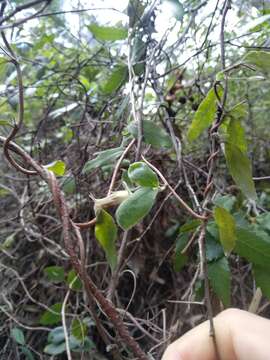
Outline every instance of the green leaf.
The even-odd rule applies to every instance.
[[[253,265],[253,269],[254,277],[256,282],[256,286],[261,288],[261,290],[264,296],[266,296],[270,301],[270,269],[262,266],[257,265]]]
[[[11,124],[6,120],[0,120],[0,125],[3,126],[11,126]]]
[[[143,61],[145,57],[147,47],[147,43],[144,41],[143,40],[140,34],[139,34],[135,37],[134,42],[132,49],[132,54],[131,58],[132,64],[134,64],[138,62]]]
[[[228,260],[224,257],[214,262],[208,263],[208,273],[210,284],[216,294],[227,308],[230,304],[231,284],[231,275],[229,267]]]
[[[101,91],[105,94],[109,95],[113,93],[119,89],[126,81],[128,78],[128,67],[125,65],[118,65],[120,66],[115,66],[113,70],[109,76],[101,85]]]
[[[147,49],[147,42],[143,41],[143,40],[140,33],[138,33],[135,37],[132,49],[131,62],[133,64],[133,68],[135,75],[139,76],[143,74],[145,69],[145,61]]]
[[[61,320],[61,315],[62,303],[57,303],[53,305],[47,310],[43,313],[40,319],[40,324],[45,325],[53,325],[59,323]]]
[[[153,188],[159,186],[159,182],[158,178],[156,174],[146,163],[142,162],[135,162],[129,166],[128,173],[129,178],[136,184],[140,186]]]
[[[69,143],[73,137],[74,135],[73,130],[67,127],[68,126],[64,126],[62,127],[61,127],[60,131],[61,137],[64,143]]]
[[[63,190],[65,194],[74,194],[76,189],[76,185],[75,178],[72,176],[68,176],[64,178],[62,184],[62,190]]]
[[[181,234],[177,237],[175,251],[173,262],[174,271],[179,272],[187,262],[188,258],[189,257],[185,254],[183,254],[181,253],[184,248],[186,245],[189,239],[187,232],[186,234]]]
[[[78,319],[74,319],[72,320],[71,329],[71,333],[74,337],[80,341],[84,341],[85,338],[87,333],[87,328],[86,324],[81,321]]]
[[[177,235],[179,228],[179,223],[177,222],[167,228],[167,230],[166,230],[164,235],[166,238],[175,237],[175,235]]]
[[[256,221],[260,226],[261,228],[265,230],[270,231],[270,212],[265,213],[261,214],[256,217]]]
[[[91,172],[92,170],[102,166],[114,163],[122,154],[125,148],[121,147],[117,147],[117,148],[110,149],[100,152],[97,157],[91,160],[86,162],[82,171],[83,174],[87,174]]]
[[[247,150],[247,144],[245,136],[244,129],[241,125],[240,121],[238,120],[244,116],[243,112],[244,112],[243,108],[238,103],[238,106],[234,107],[231,112],[232,119],[229,122],[227,129],[227,140],[225,143],[225,155],[227,164],[229,171],[237,185],[241,190],[246,197],[252,200],[256,200],[257,198],[254,182],[252,178],[252,169],[250,161],[248,157]]]
[[[121,180],[124,185],[124,187],[128,187],[126,188],[130,189],[134,188],[134,184],[131,181],[128,175],[128,171],[126,170],[125,169],[122,173]]]
[[[60,354],[66,351],[66,347],[64,331],[62,326],[54,329],[49,333],[48,338],[48,345],[45,347],[44,352],[49,354],[51,355],[55,355]],[[95,348],[94,344],[88,337],[84,337],[83,340],[77,339],[72,333],[69,337],[69,345],[71,350],[75,352],[89,351],[91,349]],[[82,325],[85,326],[85,324]],[[77,332],[77,327],[76,330]]]
[[[262,25],[265,24],[269,24],[270,14],[266,14],[268,15],[264,15],[257,18],[248,23],[244,28],[241,28],[241,35],[251,31],[259,31]]]
[[[225,251],[225,253],[230,253],[233,249],[235,245],[236,239],[236,226],[235,221],[232,215],[225,209],[221,207],[215,207],[214,210],[214,218],[217,224],[219,229],[220,241]]]
[[[65,275],[63,267],[57,266],[52,266],[44,268],[44,272],[49,280],[53,282],[60,282],[64,281],[65,277]]]
[[[111,215],[102,209],[98,211],[95,228],[95,235],[100,244],[105,252],[107,260],[110,265],[112,270],[114,270],[117,264],[117,255],[116,246],[115,242],[117,237],[117,227]]]
[[[90,352],[88,351],[93,350],[96,348],[95,345],[91,339],[88,338],[90,337],[86,337],[83,342],[77,339],[72,335],[71,335],[69,340],[70,344],[70,348],[71,348],[73,352],[80,352],[78,353],[86,352]]]
[[[122,27],[102,26],[96,24],[92,24],[88,26],[88,28],[92,33],[97,40],[102,41],[114,41],[126,39],[128,35],[128,31],[127,29]]]
[[[1,184],[0,186],[0,197],[4,197],[10,194],[11,193],[8,189],[1,187]]]
[[[64,341],[65,340],[65,336],[63,326],[59,326],[51,330],[48,335],[48,342],[51,343],[58,344]]]
[[[247,53],[247,54],[244,58],[244,62],[255,66],[261,71],[266,74],[270,72],[270,53],[265,51],[251,51]]]
[[[14,244],[17,232],[15,232],[11,234],[4,240],[4,242],[0,244],[0,249],[6,250],[10,248]]]
[[[66,351],[66,343],[64,342],[57,344],[52,343],[47,345],[44,349],[44,352],[50,355],[57,355],[62,353]]]
[[[72,290],[76,291],[80,291],[82,288],[82,283],[79,277],[76,273],[75,270],[71,269],[73,270],[69,271],[67,278],[67,283]]]
[[[212,261],[224,256],[224,252],[223,248],[220,243],[219,238],[217,239],[212,236],[211,236],[209,232],[206,232],[206,240],[205,244],[206,250],[206,258],[208,262]]]
[[[181,21],[183,19],[184,13],[184,8],[182,4],[182,3],[177,0],[165,0],[169,8],[170,9],[168,9],[177,20]]]
[[[225,209],[230,212],[231,212],[236,201],[236,197],[231,195],[225,195],[223,196],[219,195],[213,200],[213,204],[219,207],[221,207]]]
[[[156,197],[159,190],[148,188],[141,188],[130,195],[128,199],[123,202],[118,208],[116,212],[116,218],[117,222],[124,230],[128,230],[139,222],[149,213],[155,202]]]
[[[16,342],[16,343],[21,345],[25,345],[25,339],[24,334],[22,330],[16,327],[12,329],[11,330],[11,335]]]
[[[245,102],[241,102],[232,107],[226,115],[227,117],[231,117],[235,119],[236,120],[240,120],[240,121],[244,119],[248,114],[248,104]]]
[[[35,360],[35,359],[32,352],[26,347],[24,346],[20,348],[21,352],[25,355],[25,360]]]
[[[240,122],[240,121],[235,118],[234,118],[229,121],[229,123],[227,127],[227,139],[230,143],[235,145],[236,146],[245,154],[247,154],[247,145],[244,128],[242,126]]]
[[[187,134],[187,137],[190,142],[194,140],[201,135],[201,133],[211,125],[215,118],[217,109],[215,89],[211,88],[205,98],[201,103],[198,108],[195,114]],[[219,97],[222,97],[223,91],[221,87],[218,87],[218,93]]]
[[[201,224],[202,223],[201,220],[197,219],[193,220],[187,222],[180,227],[179,232],[190,232],[198,228]]]
[[[215,239],[217,239],[220,243],[219,236],[219,230],[217,224],[213,221],[209,221],[206,228],[207,232],[208,233]]]
[[[233,216],[237,225],[237,227],[245,228],[250,228],[250,223],[247,218],[247,214],[244,208],[234,212]],[[241,198],[240,201],[237,205],[238,205],[238,207],[243,205],[243,201]],[[240,194],[240,197],[238,197],[238,200],[239,201],[239,199],[241,196]],[[251,227],[252,229],[255,227]]]
[[[65,174],[66,166],[64,162],[60,160],[57,160],[43,167],[45,168],[50,171],[51,171],[57,176],[63,176]]]
[[[143,135],[144,141],[148,144],[152,145],[153,147],[158,149],[163,148],[171,148],[172,146],[172,142],[170,136],[166,133],[164,129],[163,129],[155,123],[149,120],[143,120]],[[137,138],[138,136],[138,125],[136,121],[133,121],[127,126],[127,130],[133,137]]]
[[[250,161],[246,153],[239,148],[235,145],[230,142],[225,142],[225,154],[227,166],[230,173],[237,186],[241,189],[242,193],[250,200],[256,200],[257,198],[254,182],[252,176],[252,170]]]
[[[235,252],[249,261],[255,264],[270,268],[270,239],[268,234],[262,231],[257,231],[245,228],[237,227],[236,231],[237,239],[235,248]]]

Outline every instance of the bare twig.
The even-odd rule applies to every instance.
[[[119,278],[119,273],[120,273],[124,257],[124,253],[126,248],[128,237],[128,231],[124,231],[123,235],[120,248],[118,253],[117,266],[112,275],[109,288],[108,291],[108,298],[111,302],[112,301],[114,294]]]
[[[122,154],[117,163],[114,170],[111,181],[107,195],[108,197],[111,194],[115,184],[117,174],[119,170],[121,164],[126,155],[131,148],[135,142],[135,139],[133,139],[128,145]]]
[[[207,309],[209,322],[210,324],[210,335],[213,339],[213,343],[217,360],[221,359],[218,348],[217,343],[215,332],[213,316],[213,311],[210,296],[210,291],[208,275],[208,271],[206,255],[205,244],[205,234],[206,230],[204,225],[201,230],[198,240],[200,250],[201,272],[199,276],[204,279],[205,293],[205,302]]]
[[[64,334],[66,346],[66,350],[67,358],[68,360],[72,360],[71,352],[70,349],[69,338],[66,321],[66,315],[65,317],[66,310],[66,306],[70,293],[70,289],[68,289],[68,290],[62,304],[61,312],[62,322]],[[72,284],[76,279],[76,277],[75,277],[70,285],[71,287],[72,285]]]
[[[224,71],[226,68],[225,49],[224,34],[226,15],[227,17],[227,13],[231,7],[231,0],[226,0],[224,3],[222,19],[221,18],[221,23],[220,40],[221,56],[221,60],[222,68]]]
[[[253,180],[256,181],[270,180],[270,176],[265,176],[261,177],[253,177]]]
[[[175,191],[171,185],[170,185],[166,179],[159,170],[142,156],[143,160],[157,173],[160,178],[164,183],[170,190],[171,192],[179,202],[186,210],[189,214],[196,218],[202,220],[204,220],[208,217],[200,215],[193,211],[185,202]]]
[[[21,68],[16,56],[8,42],[5,35],[2,30],[1,34],[3,41],[7,48],[8,52],[8,56],[10,57],[10,61],[14,64],[17,72],[18,85],[19,91],[19,101],[18,114],[18,118],[17,122],[6,139],[3,148],[5,156],[10,163],[19,171],[25,174],[30,175],[36,174],[36,171],[27,170],[17,163],[9,153],[9,149],[8,145],[11,140],[15,137],[17,133],[20,129],[23,123],[24,111],[24,100],[23,85]]]
[[[43,327],[39,326],[35,327],[24,324],[21,322],[15,317],[7,311],[5,309],[3,306],[0,306],[0,312],[3,312],[7,317],[11,319],[16,323],[23,328],[28,329],[26,330],[37,331],[43,331],[50,332],[51,330],[51,328]]]
[[[44,11],[49,4],[52,0],[37,0],[25,4],[20,6],[17,6],[14,11],[13,11],[8,15],[0,20],[0,31],[1,31],[12,28],[17,27],[34,18],[35,18]],[[34,6],[38,4],[45,2],[43,6],[37,11],[33,14],[25,18],[23,18],[11,24],[6,25],[2,25],[2,24],[10,19],[19,12],[26,9]]]

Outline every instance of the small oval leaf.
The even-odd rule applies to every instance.
[[[52,171],[56,176],[63,176],[65,174],[66,166],[64,162],[59,160],[57,160],[45,166],[44,167],[48,170]]]
[[[126,200],[119,206],[116,212],[116,219],[118,224],[125,230],[127,230],[134,226],[148,214],[153,206],[158,192],[158,190],[149,188],[141,188],[136,191]]]
[[[65,277],[65,275],[63,267],[57,266],[50,266],[45,268],[44,267],[44,272],[49,280],[53,282],[60,282],[64,281]]]
[[[82,288],[82,283],[79,277],[76,273],[73,269],[69,271],[67,278],[67,283],[72,290],[76,291],[80,291]]]
[[[81,321],[80,320],[75,318],[75,319],[72,320],[71,329],[71,333],[76,339],[80,341],[84,341],[87,332],[87,328],[86,324]]]
[[[53,325],[59,323],[61,320],[61,313],[62,305],[61,303],[57,303],[53,305],[47,310],[43,313],[40,319],[40,324],[45,325]]]
[[[16,343],[21,345],[25,345],[25,339],[24,334],[22,330],[16,327],[11,330],[11,335],[16,342]]]
[[[159,186],[159,182],[158,178],[156,174],[146,163],[142,162],[135,162],[129,166],[128,173],[129,178],[136,184],[140,186],[149,187],[153,188]]]
[[[61,326],[60,326],[53,329],[49,332],[48,338],[48,342],[51,343],[58,344],[64,341],[65,339],[64,328]]]
[[[52,343],[47,345],[44,349],[44,352],[50,355],[57,355],[62,353],[66,351],[66,343],[64,342],[57,344]]]

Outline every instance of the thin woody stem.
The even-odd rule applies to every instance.
[[[179,202],[186,210],[188,212],[194,217],[201,220],[205,220],[208,218],[205,216],[201,216],[203,215],[198,214],[192,210],[189,206],[176,192],[159,170],[142,156],[142,159],[157,173],[160,178],[164,183],[170,190],[171,192]]]
[[[126,148],[119,159],[115,167],[112,177],[111,181],[107,195],[108,197],[111,194],[115,184],[117,174],[119,170],[121,164],[126,155],[131,148],[135,142],[135,139],[133,139]]]

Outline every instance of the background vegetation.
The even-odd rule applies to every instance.
[[[270,1],[136,0],[112,5],[108,0],[95,5],[56,0],[3,1],[0,11],[1,50],[0,67],[0,136],[1,150],[0,187],[0,359],[160,359],[167,344],[207,317],[213,333],[212,317],[226,307],[235,306],[269,317],[270,281],[270,188],[269,143]]]

